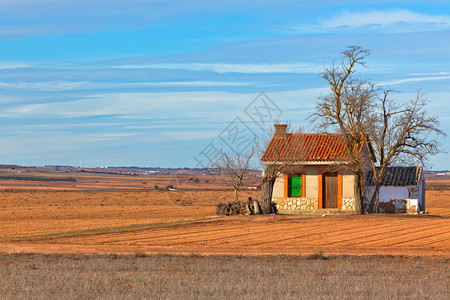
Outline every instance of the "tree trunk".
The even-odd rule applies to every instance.
[[[372,213],[378,213],[379,193],[381,185],[381,180],[379,183],[377,180],[375,187],[374,193],[372,195],[371,200],[369,206],[369,212]]]
[[[364,185],[364,181],[363,183],[364,178],[362,172],[359,172],[355,174],[355,181],[354,185],[355,195],[355,212],[362,214],[366,213],[365,212],[365,204]]]
[[[238,189],[234,189],[235,197],[235,203],[238,203]]]
[[[260,214],[262,213],[260,207],[260,206],[257,200],[254,200],[253,203],[254,213],[256,214]]]
[[[271,207],[272,203],[273,187],[275,182],[275,178],[270,178],[263,182],[261,191],[262,191],[261,199],[261,203],[262,213],[265,214],[271,214],[272,212]]]

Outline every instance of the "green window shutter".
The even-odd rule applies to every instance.
[[[302,188],[301,175],[292,175],[294,176],[289,176],[289,196],[292,197],[301,197],[302,195]]]

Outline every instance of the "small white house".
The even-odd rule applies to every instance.
[[[383,213],[412,213],[425,212],[425,182],[422,167],[389,167],[387,170],[380,189],[379,202],[379,211]],[[369,172],[366,178],[366,203],[368,205],[374,192],[373,177],[373,173]]]
[[[260,184],[252,184],[248,186],[248,190],[259,190],[261,188]]]

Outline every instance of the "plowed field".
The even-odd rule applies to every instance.
[[[0,193],[0,252],[82,253],[131,253],[135,252],[162,253],[243,254],[309,254],[322,251],[326,254],[386,254],[405,255],[450,256],[450,190],[427,190],[427,215],[329,215],[277,216],[274,221],[271,216],[216,217],[214,205],[218,202],[232,199],[232,191],[206,190],[176,192],[158,191],[5,191]],[[259,192],[243,191],[242,198],[250,196],[259,198]]]

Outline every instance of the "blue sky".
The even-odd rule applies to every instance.
[[[365,77],[401,92],[395,95],[402,100],[413,97],[419,87],[429,100],[428,113],[438,116],[443,130],[450,134],[450,4],[446,1],[244,1],[204,1],[86,0],[70,1],[48,0],[2,0],[0,5],[0,137],[3,146],[0,150],[0,164],[43,165],[49,164],[76,165],[81,158],[84,166],[134,166],[195,167],[208,150],[227,146],[231,125],[239,124],[251,134],[260,135],[263,131],[247,112],[266,96],[279,110],[265,117],[266,125],[275,117],[311,131],[307,117],[320,96],[326,94],[326,84],[319,77],[320,72],[340,56],[346,45],[358,45],[371,50],[366,69],[361,69]],[[450,169],[450,154],[443,153],[428,160],[433,169]],[[449,150],[449,139],[442,139],[443,150]]]

